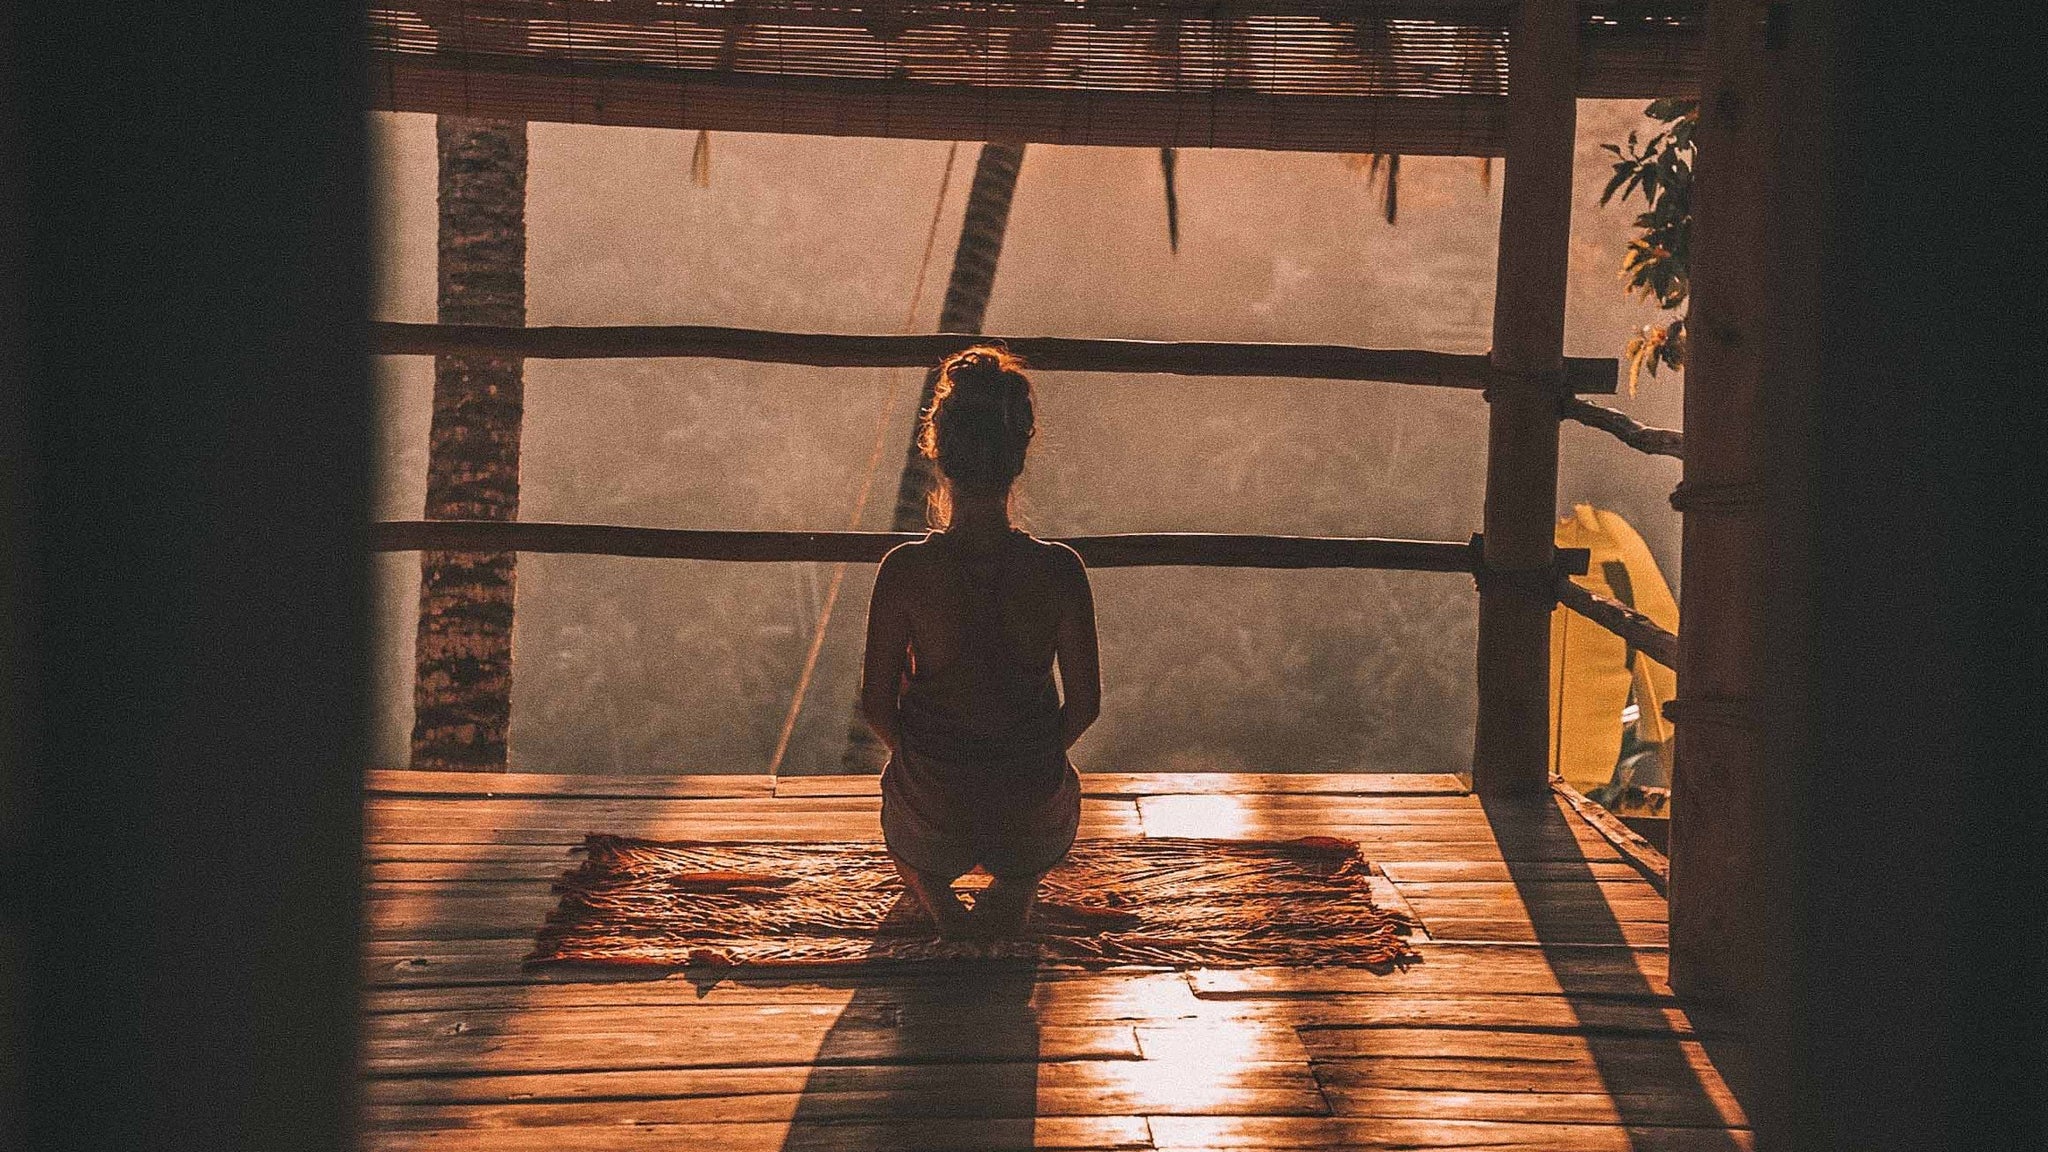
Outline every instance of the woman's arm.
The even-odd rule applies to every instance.
[[[879,569],[870,602],[861,696],[862,714],[868,724],[893,755],[899,750],[899,697],[906,668],[910,635],[908,603],[903,587],[903,562],[898,550],[885,557]]]
[[[1099,656],[1094,606],[1085,568],[1077,554],[1064,547],[1060,577],[1062,608],[1056,636],[1056,655],[1062,692],[1062,746],[1070,748],[1099,716],[1101,695]]]

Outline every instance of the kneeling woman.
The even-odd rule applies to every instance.
[[[942,478],[933,502],[935,532],[889,552],[878,573],[869,612],[862,701],[864,716],[892,754],[881,781],[883,835],[906,884],[945,935],[1008,931],[1023,923],[1043,874],[1063,858],[1075,837],[1080,808],[1079,780],[1065,753],[1099,713],[1100,685],[1093,602],[1083,565],[1072,549],[1032,538],[1010,523],[1011,494],[1035,430],[1032,389],[1020,360],[996,348],[974,348],[942,363],[931,407],[921,415],[918,444]],[[970,915],[950,885],[978,863],[994,878]]]

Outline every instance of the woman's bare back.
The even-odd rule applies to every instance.
[[[893,750],[898,740],[894,716],[899,694],[910,680],[927,681],[965,662],[1002,667],[1023,679],[1043,678],[1057,663],[1062,691],[1063,742],[1069,745],[1099,710],[1099,669],[1092,597],[1083,565],[1072,549],[1011,531],[975,533],[941,532],[891,551],[878,574],[870,610],[864,705]]]
[[[1071,611],[1072,573],[1079,559],[1065,546],[1047,544],[1014,530],[994,539],[957,538],[951,533],[934,533],[927,541],[900,549],[891,560],[900,557],[905,569],[900,587],[906,596],[913,678],[931,677],[974,655],[988,654],[1015,661],[1018,673],[1041,673],[1052,666],[1056,656],[1059,622]]]

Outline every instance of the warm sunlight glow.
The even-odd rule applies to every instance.
[[[1295,1031],[1272,1019],[1233,1014],[1159,1026],[1140,1027],[1137,1034],[1145,1059],[1132,1073],[1161,1103],[1157,1112],[1197,1114],[1227,1112],[1245,1104],[1262,1090],[1262,1072],[1277,1060],[1306,1059]]]
[[[1140,801],[1140,808],[1147,835],[1159,836],[1219,838],[1239,838],[1258,835],[1251,828],[1255,817],[1250,803],[1257,798],[1225,795],[1181,795],[1175,796],[1147,797]]]

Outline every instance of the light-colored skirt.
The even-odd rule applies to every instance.
[[[892,757],[881,778],[883,836],[891,852],[912,867],[951,879],[979,865],[995,876],[1026,877],[1047,871],[1063,859],[1076,837],[1080,813],[1080,780],[1063,753],[1058,754],[1058,786],[1047,796],[1042,788],[1005,789],[1005,780],[1043,780],[1053,765],[978,764],[966,767],[941,763],[907,747]]]

